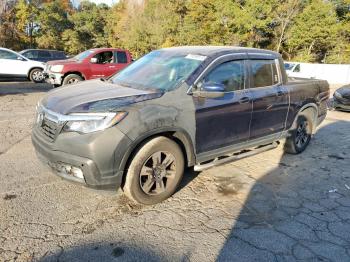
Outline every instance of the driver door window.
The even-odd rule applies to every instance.
[[[107,64],[114,63],[113,52],[111,51],[104,51],[106,52],[102,52],[95,55],[94,58],[97,58],[97,64]]]
[[[17,60],[18,56],[14,53],[3,50],[0,50],[0,59],[16,60]]]
[[[236,61],[231,61],[223,63],[219,65],[214,69],[204,78],[202,82],[206,84],[220,84],[224,85],[226,92],[230,92],[238,90],[244,89],[245,78],[244,77],[244,62],[240,60]]]

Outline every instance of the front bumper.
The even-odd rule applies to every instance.
[[[333,97],[333,98],[329,100],[329,108],[337,110],[348,111],[350,112],[350,104],[346,104],[340,101]]]
[[[90,134],[80,134],[72,132],[60,134],[53,143],[47,140],[38,127],[34,127],[32,134],[32,141],[39,159],[57,175],[67,180],[80,183],[86,186],[98,189],[111,189],[115,190],[119,188],[122,182],[123,170],[118,170],[119,165],[125,153],[131,144],[131,140],[115,127],[110,128],[103,131]],[[75,177],[69,170],[61,167],[68,167],[76,169],[81,169],[84,178]]]
[[[62,85],[63,76],[65,75],[59,73],[55,73],[48,71],[49,72],[44,72],[45,81],[50,84],[55,85]]]

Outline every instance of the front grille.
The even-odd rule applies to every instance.
[[[55,138],[58,130],[58,124],[44,117],[40,128],[42,132],[51,142],[54,141]]]

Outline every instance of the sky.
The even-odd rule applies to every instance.
[[[110,6],[115,3],[119,1],[115,0],[90,0],[90,2],[93,2],[97,4],[102,3],[104,3]]]
[[[93,2],[97,4],[104,3],[110,6],[113,4],[118,2],[118,0],[90,0],[88,1]],[[74,5],[79,5],[77,4],[81,1],[79,0],[72,0],[72,1]]]

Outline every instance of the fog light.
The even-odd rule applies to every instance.
[[[76,167],[72,167],[71,170],[72,175],[75,177],[82,179],[84,179],[84,177],[83,173],[81,169]]]
[[[64,163],[60,162],[56,163],[49,162],[49,166],[55,170],[59,173],[67,176],[71,176],[79,179],[80,180],[84,181],[84,177],[83,172],[80,168]]]

